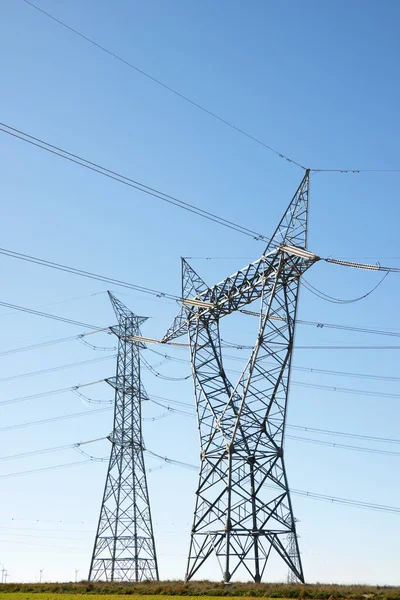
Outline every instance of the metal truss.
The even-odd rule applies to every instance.
[[[261,581],[272,551],[276,552],[286,564],[297,580],[304,582],[304,578],[284,461],[283,440],[300,276],[319,258],[306,250],[309,178],[308,170],[262,256],[257,260],[213,287],[208,287],[184,259],[182,263],[182,308],[164,338],[164,343],[188,332],[189,338],[201,448],[201,461],[186,577],[189,581],[213,554],[217,556],[225,583],[229,581],[241,567],[257,582]],[[248,360],[237,382],[231,384],[224,368],[219,329],[220,318],[237,311],[246,312],[246,307],[256,300],[260,300],[259,326],[257,338]]]
[[[141,403],[147,396],[141,383],[140,372],[140,349],[145,347],[143,343],[132,339],[132,336],[140,336],[140,325],[148,318],[136,316],[109,292],[109,296],[119,324],[111,329],[118,338],[118,351],[116,376],[106,381],[115,388],[115,404],[113,433],[109,436],[112,446],[104,492],[88,580],[127,581],[159,580],[158,570],[144,460],[141,415]]]

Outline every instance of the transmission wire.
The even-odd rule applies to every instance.
[[[23,1],[57,23],[61,25],[78,36],[127,66],[144,76],[153,82],[167,90],[188,103],[241,134],[274,153],[279,157],[305,170],[305,168],[299,163],[290,158],[239,127],[208,109],[146,72],[120,56],[119,56],[102,45],[68,25],[64,22],[45,11],[33,3],[29,0]]]
[[[34,376],[46,374],[56,372],[74,367],[79,366],[96,363],[107,360],[117,357],[114,354],[109,356],[102,356],[94,359],[90,359],[58,366],[26,373],[15,375],[0,379],[0,383],[8,382],[22,379],[29,378]]]
[[[56,417],[50,417],[50,418],[33,421],[25,422],[17,424],[6,426],[0,428],[0,432],[4,432],[27,427],[45,424],[52,423],[58,421],[79,417],[84,416],[89,416],[92,414],[96,414],[112,410],[112,407],[104,407],[106,408],[93,409],[93,410],[76,413],[69,414]]]
[[[51,319],[70,324],[89,329],[93,329],[98,330],[100,327],[77,321],[63,317],[40,311],[21,306],[3,302],[0,301],[0,306],[4,306],[8,308],[22,312]]]
[[[214,222],[242,234],[257,240],[270,241],[270,239],[259,233],[221,217],[187,202],[181,200],[135,180],[131,178],[120,174],[100,165],[69,152],[6,124],[0,122],[0,131],[27,143],[106,177],[153,197]],[[5,127],[12,131],[9,131],[3,127]]]
[[[68,387],[34,394],[19,397],[8,400],[4,400],[0,401],[0,406],[17,403],[28,400],[33,399],[37,399],[45,397],[57,395],[76,390],[85,387],[97,384],[98,383],[102,383],[105,379],[95,381],[91,382]]]

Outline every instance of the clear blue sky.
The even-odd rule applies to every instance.
[[[220,2],[139,2],[100,0],[37,0],[41,7],[146,71],[309,168],[399,169],[399,3],[391,1]],[[301,170],[212,118],[65,30],[20,0],[3,0],[0,13],[1,79],[1,121],[242,224],[270,234],[302,177]],[[211,285],[260,255],[263,245],[0,134],[2,207],[0,246],[178,294],[180,289],[180,256],[217,257],[221,260],[193,260],[193,265]],[[87,576],[106,468],[101,462],[2,479],[0,499],[0,561],[8,568],[10,581],[33,581],[43,567],[43,580],[56,580]],[[372,512],[293,496],[306,581],[399,584],[400,515]],[[400,173],[319,174],[311,180],[309,248],[317,253],[400,265],[398,238]],[[376,455],[286,440],[288,478],[293,488],[400,507],[399,456]],[[105,293],[107,285],[0,257],[2,281],[0,300],[43,310],[100,326],[113,324],[113,314]],[[94,351],[76,340],[44,349],[0,357],[0,398],[6,400],[92,381],[114,374],[113,351]],[[340,393],[292,385],[288,423],[399,439],[399,399]],[[152,470],[149,479],[161,578],[180,578],[184,575],[197,474],[172,467]],[[301,291],[300,319],[398,330],[399,277],[391,274],[376,292],[358,304],[334,305]],[[110,411],[84,417],[0,432],[0,457],[107,436],[111,426]],[[398,375],[398,350],[296,350],[295,366],[391,376]],[[146,447],[156,452],[196,464],[199,458],[196,420],[173,415],[144,425]],[[1,313],[1,351],[83,332],[80,328],[3,309]],[[0,428],[93,409],[72,393],[0,406]],[[340,298],[360,297],[379,281],[378,275],[321,264],[315,266],[307,278],[322,291]],[[116,289],[115,294],[135,312],[151,317],[143,327],[144,335],[161,337],[177,310],[174,303]],[[296,345],[388,345],[397,339],[299,325]],[[398,383],[293,371],[294,381],[399,394]],[[83,460],[73,449],[1,462],[2,475]],[[149,394],[193,403],[191,382],[163,382],[144,370],[143,380]],[[255,324],[245,319],[226,324],[225,335],[231,341],[251,341]],[[3,378],[104,356],[112,357],[92,364],[6,382]],[[189,373],[189,364],[168,361],[156,367],[162,373],[182,378]],[[112,389],[101,383],[85,391],[94,400],[112,399]],[[265,578],[283,581],[287,570],[274,562]],[[86,447],[95,457],[109,454],[108,442]],[[211,561],[199,576],[220,579],[217,565]],[[350,444],[396,450],[399,446],[349,440]],[[90,340],[100,346],[113,347],[112,337],[97,335]],[[160,406],[144,406],[146,420],[165,412]],[[157,366],[163,358],[146,351],[146,360]],[[187,359],[185,350],[175,350],[174,355]],[[308,436],[340,443],[344,439]],[[161,464],[149,457],[150,470]]]

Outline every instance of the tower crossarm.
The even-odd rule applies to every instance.
[[[182,307],[162,340],[165,343],[187,333],[191,323],[201,319],[206,319],[211,316],[216,320],[242,308],[260,298],[268,289],[272,289],[275,279],[275,269],[274,265],[279,255],[284,256],[289,263],[292,259],[300,267],[292,269],[291,276],[294,280],[299,277],[316,262],[321,259],[316,255],[298,246],[283,245],[263,255],[257,260],[231,275],[221,282],[209,288],[193,297],[183,298]],[[302,259],[299,264],[298,258]]]

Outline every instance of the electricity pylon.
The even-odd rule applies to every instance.
[[[276,552],[300,581],[304,580],[289,489],[284,462],[283,440],[300,276],[319,258],[306,250],[307,234],[309,171],[307,172],[262,256],[257,260],[213,287],[208,287],[186,261],[182,261],[182,308],[162,341],[169,341],[188,332],[200,435],[201,461],[186,577],[189,581],[211,555],[215,553],[220,565],[224,581],[228,583],[240,567],[244,567],[256,583],[260,582],[272,551]],[[230,382],[224,368],[219,328],[220,319],[236,311],[249,312],[245,307],[260,299],[258,335],[250,356],[236,384]]]
[[[144,448],[142,434],[141,411],[141,402],[147,397],[141,382],[140,371],[140,349],[146,346],[135,337],[140,336],[140,326],[148,318],[136,316],[109,292],[109,296],[118,321],[118,326],[110,328],[118,338],[118,351],[116,376],[106,381],[115,388],[114,428],[109,438],[112,446],[102,504],[89,575],[89,580],[126,581],[159,580],[158,569],[143,452]]]

